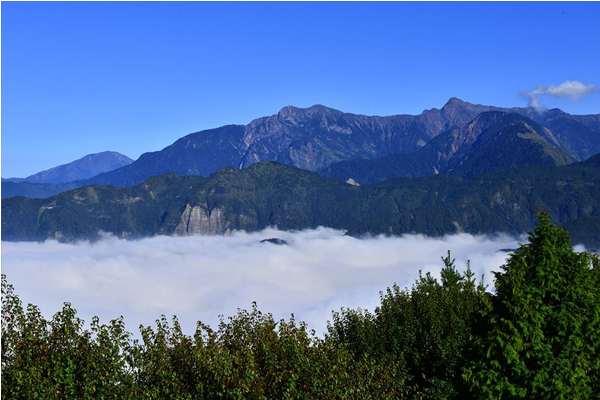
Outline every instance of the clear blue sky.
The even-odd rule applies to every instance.
[[[232,123],[242,124],[261,116],[274,114],[285,105],[308,106],[319,103],[348,112],[383,115],[420,112],[424,109],[442,106],[452,95],[471,102],[504,106],[526,106],[519,92],[572,80],[600,85],[600,3],[254,3],[70,2],[58,3],[2,2],[2,11],[2,124],[2,177],[23,176],[99,151],[115,150],[134,158],[147,151],[156,151],[191,132]],[[594,93],[578,100],[542,98],[544,105],[579,114],[600,112],[600,93]]]

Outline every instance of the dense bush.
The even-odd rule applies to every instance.
[[[455,398],[464,393],[461,373],[465,360],[466,345],[473,339],[473,326],[477,315],[489,307],[489,300],[482,285],[476,285],[470,268],[462,275],[457,272],[449,252],[447,257],[442,258],[445,265],[441,272],[441,283],[428,274],[419,278],[411,290],[402,290],[396,285],[381,294],[381,306],[376,309],[374,314],[351,310],[344,310],[340,313],[334,313],[327,338],[339,344],[347,344],[356,357],[386,360],[400,366],[407,375],[406,380],[414,395],[430,399],[442,399]]]
[[[380,399],[404,396],[403,371],[388,363],[380,363],[373,359],[356,360],[346,346],[320,339],[302,323],[298,324],[293,320],[275,322],[270,314],[263,314],[254,306],[250,312],[240,310],[237,315],[221,322],[216,332],[199,322],[195,335],[189,337],[183,333],[175,317],[171,325],[163,315],[155,328],[141,327],[141,341],[135,340],[125,331],[122,319],[113,320],[109,325],[100,325],[97,319],[93,320],[89,329],[83,329],[83,323],[68,303],[49,322],[42,317],[37,307],[31,305],[25,310],[3,275],[2,330],[2,398],[11,399],[35,398],[104,399],[118,398],[133,399],[242,399],[353,398]]]
[[[88,329],[68,302],[51,320],[46,320],[35,305],[24,307],[12,287],[2,276],[2,399],[372,399],[565,398],[591,398],[600,392],[600,263],[597,255],[573,252],[565,231],[551,224],[546,214],[540,214],[539,224],[527,243],[514,252],[496,278],[497,294],[489,294],[481,283],[477,284],[469,267],[460,275],[448,253],[439,281],[428,274],[421,276],[410,290],[393,286],[381,295],[381,305],[373,311],[344,309],[335,314],[323,339],[293,318],[279,321],[253,307],[221,322],[215,331],[200,322],[193,336],[184,335],[176,318],[171,323],[163,316],[154,327],[140,327],[141,340],[134,340],[119,318],[104,326],[94,317]]]

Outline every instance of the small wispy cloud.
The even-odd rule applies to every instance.
[[[540,102],[540,96],[549,96],[557,98],[563,98],[568,97],[575,101],[576,101],[582,96],[598,90],[594,84],[585,84],[580,81],[566,81],[557,85],[554,84],[549,86],[539,86],[530,92],[521,92],[522,96],[528,99],[529,105],[539,111],[543,111],[546,107]]]

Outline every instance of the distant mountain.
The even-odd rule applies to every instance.
[[[600,251],[600,216],[585,216],[568,222],[564,226],[570,233],[573,244],[584,244],[589,250]]]
[[[549,130],[527,118],[516,114],[507,114],[501,120],[484,131],[471,146],[469,151],[461,154],[451,163],[448,173],[465,177],[473,177],[484,173],[503,170],[521,166],[560,166],[570,164],[575,160],[564,151],[558,138]]]
[[[230,125],[187,135],[161,151],[146,153],[130,165],[86,180],[83,184],[108,184],[124,186],[140,183],[149,177],[165,173],[207,176],[225,166],[241,168],[263,161],[271,161],[312,171],[321,170],[336,162],[354,159],[372,159],[394,154],[407,154],[419,150],[443,132],[452,129],[461,129],[484,112],[495,111],[520,114],[545,127],[548,123],[555,128],[552,133],[562,149],[573,159],[578,161],[600,152],[600,116],[573,116],[558,110],[550,110],[545,113],[540,113],[531,108],[503,108],[468,103],[456,98],[452,98],[440,109],[427,110],[419,115],[398,115],[385,117],[350,114],[319,105],[307,108],[285,107],[274,115],[257,119],[246,125]]]
[[[441,109],[426,110],[419,115],[367,116],[346,113],[319,105],[307,108],[285,107],[274,115],[257,119],[246,125],[230,125],[190,134],[159,151],[146,153],[130,164],[89,178],[73,182],[73,186],[80,187],[92,184],[127,186],[139,184],[150,177],[166,173],[206,176],[223,167],[245,168],[261,161],[271,161],[312,171],[320,171],[328,176],[353,178],[360,183],[380,181],[387,178],[401,176],[415,177],[450,172],[467,176],[524,164],[560,165],[566,162],[583,160],[600,151],[600,115],[574,116],[555,109],[541,113],[531,108],[504,108],[473,104],[452,97]],[[504,143],[505,149],[494,139],[489,139],[490,125],[507,114],[518,114],[524,119],[517,123],[527,128],[511,136],[508,131],[495,130]],[[15,193],[22,195],[50,196],[56,192],[57,186],[15,187],[5,189],[3,181],[2,198]],[[508,146],[517,146],[518,152],[508,150]],[[479,152],[466,154],[471,147]],[[485,130],[488,134],[478,138]]]
[[[187,135],[161,151],[146,153],[130,165],[95,177],[80,184],[109,184],[123,186],[137,184],[152,176],[164,173],[207,176],[222,167],[228,166],[238,168],[247,167],[261,161],[273,161],[311,171],[316,171],[338,161],[357,158],[368,159],[395,153],[409,153],[419,149],[441,132],[453,126],[463,126],[482,112],[496,108],[470,104],[453,98],[441,109],[428,110],[417,116],[399,115],[386,117],[358,115],[346,113],[319,105],[304,109],[289,106],[280,110],[278,114],[257,119],[246,125],[230,125]]]
[[[2,181],[17,182],[41,183],[56,184],[70,182],[90,178],[104,172],[111,171],[130,164],[134,161],[118,152],[108,151],[99,153],[90,154],[83,157],[70,163],[58,166],[29,176],[25,178],[13,178],[5,179]]]
[[[573,165],[600,168],[600,154],[597,154],[582,162]]]
[[[550,129],[562,143],[564,149],[576,160],[584,160],[593,155],[600,153],[600,114],[594,115],[571,115],[558,109],[553,109],[540,113],[538,112],[530,113],[529,117],[544,126]]]
[[[373,183],[396,177],[417,177],[445,173],[468,177],[473,177],[484,173],[528,165],[541,165],[556,166],[570,164],[575,160],[564,150],[563,143],[547,128],[520,114],[495,111],[488,111],[480,114],[466,125],[450,129],[438,135],[421,149],[409,154],[395,154],[384,157],[367,160],[359,159],[335,163],[319,172],[325,176],[346,180],[350,178],[359,183]]]
[[[1,195],[2,199],[20,196],[31,198],[47,198],[62,192],[79,187],[81,187],[79,184],[71,182],[54,184],[40,183],[32,183],[24,181],[18,181],[16,182],[7,180],[3,180],[1,184]]]
[[[95,238],[101,230],[122,237],[136,237],[160,234],[225,234],[234,230],[256,230],[275,225],[282,229],[314,228],[321,225],[346,230],[353,234],[399,234],[412,232],[433,235],[459,232],[480,233],[508,232],[522,233],[535,227],[536,207],[543,207],[561,224],[569,223],[580,237],[597,237],[599,226],[593,223],[600,214],[600,168],[587,166],[583,163],[557,167],[523,167],[492,173],[473,179],[442,175],[415,179],[399,178],[372,185],[355,186],[303,170],[264,161],[246,169],[222,168],[208,178],[168,174],[150,178],[142,184],[125,188],[101,186],[90,186],[68,191],[47,199],[31,199],[20,197],[2,200],[2,240],[26,240]]]

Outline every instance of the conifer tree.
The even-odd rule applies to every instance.
[[[600,352],[600,290],[597,265],[592,254],[574,252],[567,231],[552,224],[547,213],[543,212],[538,215],[539,225],[529,236],[529,243],[523,245],[510,256],[502,272],[496,274],[496,293],[493,310],[489,315],[487,331],[476,342],[475,347],[478,355],[467,368],[464,375],[477,399],[587,399],[597,395]]]

